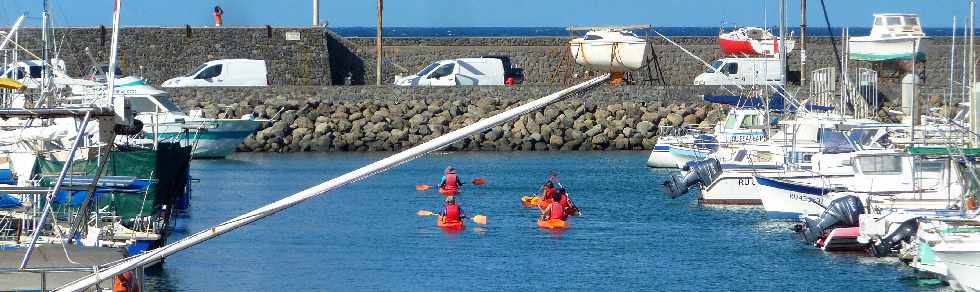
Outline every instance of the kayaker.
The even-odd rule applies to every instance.
[[[555,192],[552,197],[551,203],[546,206],[542,211],[542,220],[558,219],[563,221],[567,219],[567,216],[561,202],[561,196],[560,192]]]
[[[550,180],[543,185],[541,192],[541,195],[542,201],[548,201],[553,195],[553,194],[556,190],[552,181]]]
[[[451,166],[447,166],[445,170],[444,175],[441,179],[439,186],[439,192],[447,196],[454,196],[458,194],[462,185],[461,181],[456,174],[455,169]]]
[[[559,197],[559,201],[566,215],[571,216],[577,216],[578,212],[578,208],[575,205],[570,199],[564,187],[560,187],[557,191],[558,197]]]
[[[465,217],[463,211],[460,206],[456,204],[455,197],[453,196],[448,196],[445,200],[445,204],[443,212],[441,213],[444,223],[456,223],[461,221]]]

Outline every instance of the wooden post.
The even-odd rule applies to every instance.
[[[382,24],[383,0],[378,0],[377,13],[377,22],[376,45],[376,85],[382,85],[382,71],[383,67],[382,64],[383,60],[382,31]]]

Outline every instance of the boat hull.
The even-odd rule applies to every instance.
[[[853,60],[875,62],[908,61],[914,60],[919,61],[925,61],[927,56],[926,51],[929,45],[927,39],[910,38],[890,39],[878,39],[867,37],[854,37],[849,40],[849,58]],[[918,48],[917,53],[913,51],[916,41],[918,41]]]
[[[830,202],[826,196],[828,192],[826,189],[817,187],[807,184],[789,180],[785,178],[776,178],[765,176],[755,175],[759,196],[762,204],[766,211],[768,219],[775,220],[795,220],[799,219],[801,215],[820,214],[824,209],[820,206]]]
[[[732,169],[723,165],[724,172],[713,182],[702,190],[700,199],[701,203],[706,204],[739,205],[761,205],[762,203],[754,176],[756,174],[762,174],[780,171],[781,167],[773,165],[769,166],[759,165],[759,167],[749,168],[740,165],[738,169]]]
[[[976,246],[959,249],[948,248],[940,245],[932,249],[938,257],[942,259],[949,273],[960,285],[963,288],[968,291],[980,291],[980,250]]]
[[[244,139],[253,133],[261,125],[261,121],[242,119],[214,119],[211,120],[162,123],[157,126],[156,132],[151,124],[145,122],[144,130],[149,138],[155,136],[160,140],[172,139],[181,141],[182,145],[194,146],[192,154],[193,158],[224,158],[234,152]]]
[[[652,50],[650,44],[646,42],[618,42],[574,41],[570,43],[570,50],[573,57],[578,64],[603,71],[612,72],[623,72],[639,70],[647,65],[647,58]]]
[[[670,147],[669,151],[674,162],[676,168],[683,168],[688,162],[706,159],[711,154],[707,151],[687,147],[679,146],[674,145]]]
[[[676,168],[676,165],[670,152],[670,145],[660,144],[656,144],[651,152],[646,163],[647,167],[658,168]]]

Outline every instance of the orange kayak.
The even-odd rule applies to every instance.
[[[443,216],[438,216],[437,221],[437,226],[444,229],[449,230],[461,230],[465,227],[463,221],[454,222],[450,222],[448,223],[443,221]]]
[[[553,229],[565,229],[569,227],[569,223],[565,220],[555,219],[543,220],[540,219],[537,221],[537,225],[542,228]]]

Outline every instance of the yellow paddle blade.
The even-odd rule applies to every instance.
[[[436,214],[430,211],[426,210],[420,210],[415,214],[418,216],[431,216],[436,215]]]
[[[478,224],[482,225],[486,225],[487,223],[487,217],[484,215],[477,215],[473,217],[472,216],[472,221]]]

